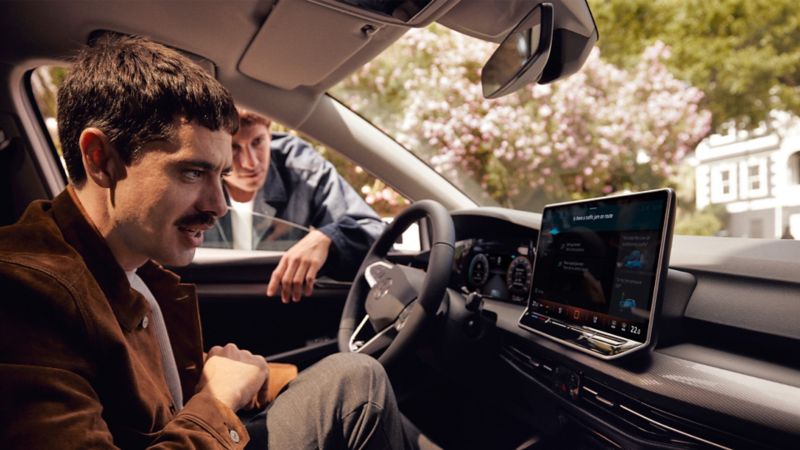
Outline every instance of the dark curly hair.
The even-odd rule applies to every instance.
[[[58,130],[64,156],[71,183],[77,188],[82,187],[87,178],[78,141],[85,128],[95,127],[104,133],[128,167],[141,158],[144,145],[150,142],[172,139],[174,121],[181,117],[194,122],[212,131],[224,130],[232,135],[238,130],[239,120],[232,96],[218,81],[186,57],[146,38],[114,35],[104,35],[80,51],[58,90]]]

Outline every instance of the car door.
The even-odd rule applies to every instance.
[[[204,346],[206,350],[215,345],[223,345],[232,342],[257,354],[268,355],[274,359],[305,366],[326,355],[336,351],[336,334],[342,310],[351,282],[336,281],[323,276],[317,280],[311,296],[302,298],[300,302],[283,304],[279,296],[267,297],[266,290],[272,273],[283,255],[283,251],[250,251],[200,248],[197,252],[195,259],[189,266],[169,268],[182,277],[182,282],[195,283],[200,304],[200,312],[203,326]]]
[[[242,250],[211,248],[199,248],[192,263],[184,267],[170,267],[184,282],[195,283],[200,304],[205,349],[232,342],[255,353],[267,356],[269,360],[287,362],[305,367],[325,356],[338,351],[336,339],[342,311],[353,280],[335,280],[322,274],[315,282],[312,295],[288,304],[281,303],[280,294],[268,298],[266,291],[271,275],[285,252],[274,250]],[[422,247],[419,228],[427,229],[424,222],[406,234],[387,259],[399,264],[407,264]],[[273,246],[288,248],[295,242],[291,240],[273,241]],[[303,234],[286,233],[295,238]]]

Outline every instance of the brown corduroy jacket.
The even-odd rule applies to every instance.
[[[118,265],[106,243],[84,211],[70,187],[51,201],[34,201],[17,224],[0,229],[0,448],[52,449],[119,448],[243,448],[249,438],[239,419],[229,408],[208,394],[194,394],[204,364],[197,296],[193,285],[180,284],[177,276],[150,261],[137,271],[157,299],[165,320],[181,380],[186,407],[177,413],[163,374],[157,340],[152,326],[142,326],[145,316],[152,323],[147,299],[131,288],[123,269]]]

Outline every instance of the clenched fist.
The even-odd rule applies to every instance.
[[[229,407],[235,412],[241,409],[249,410],[253,408],[257,401],[261,404],[267,403],[267,393],[269,370],[264,358],[245,350],[241,350],[235,345],[231,343],[224,347],[216,346],[209,350],[203,371],[195,392],[207,392]]]

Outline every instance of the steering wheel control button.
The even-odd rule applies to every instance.
[[[376,300],[381,298],[387,294],[392,285],[392,278],[388,278],[380,280],[374,289],[374,297]]]
[[[364,273],[364,276],[370,288],[373,288],[377,284],[379,279],[383,278],[394,266],[386,261],[377,261],[367,267]]]
[[[234,430],[230,430],[230,435],[234,443],[238,443],[240,439],[239,434]]]
[[[417,302],[413,302],[407,306],[400,314],[395,324],[395,329],[399,332],[404,327],[407,320],[414,308]]]

